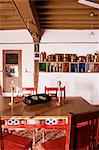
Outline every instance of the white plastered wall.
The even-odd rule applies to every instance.
[[[22,51],[22,86],[25,87],[33,87],[34,85],[34,76],[33,78],[34,74],[34,47],[32,38],[30,34],[27,30],[15,30],[11,31],[0,31],[0,82],[1,88],[3,84],[2,81],[3,83],[2,76],[2,51],[3,49],[8,50],[16,50],[21,49]],[[11,43],[9,44],[8,44],[6,43]],[[10,44],[12,43],[14,44]],[[17,43],[19,44],[16,44]],[[31,44],[28,44],[29,43]]]
[[[90,35],[90,31],[86,30],[75,31],[63,30],[46,30],[43,35],[41,41],[40,48],[40,52],[44,51],[48,54],[55,53],[75,53],[79,55],[85,55],[88,53],[94,53],[95,51],[99,51],[99,30],[94,31],[94,36]],[[44,86],[57,86],[57,81],[60,80],[62,81],[62,85],[66,85],[66,95],[69,96],[81,96],[85,98],[88,102],[96,104],[99,104],[99,73],[89,73],[91,74],[85,73],[81,73],[83,74],[77,73],[41,73],[40,71],[39,78],[39,84],[38,91],[39,93],[44,92]],[[31,36],[27,30],[18,30],[14,31],[0,31],[0,44],[1,42],[0,46],[0,71],[2,71],[2,49],[22,49],[22,86],[30,86],[28,87],[34,86],[34,82],[33,78],[34,72],[33,73],[34,67],[34,52],[33,48],[34,48],[33,44],[23,44],[21,43],[33,42]],[[0,72],[0,83],[2,87],[2,72]],[[3,44],[8,42],[16,43],[20,43],[22,44]],[[26,68],[28,72],[27,74],[26,72]],[[73,42],[77,42],[78,43],[73,43]],[[81,43],[84,42],[86,43]],[[96,43],[91,43],[94,42]]]
[[[76,30],[78,31],[72,30],[73,31],[65,30],[46,30],[46,31],[43,35],[42,39],[41,40],[40,50],[41,52],[45,51],[47,54],[62,53],[70,53],[80,55],[85,55],[89,53],[94,54],[97,50],[99,53],[99,30],[92,31],[94,32],[94,35],[90,35],[91,31],[87,30]],[[57,81],[61,79],[62,85],[66,85],[66,95],[69,96],[81,96],[87,100],[89,102],[95,104],[99,104],[99,73],[56,73],[44,73],[40,72],[39,77],[39,92],[43,92],[44,90],[44,86],[57,86]]]

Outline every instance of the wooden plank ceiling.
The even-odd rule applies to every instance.
[[[19,15],[11,1],[12,0],[0,0],[0,30],[5,30],[9,29],[7,30],[14,29],[21,29],[25,28],[25,24],[24,26],[23,22],[19,16]]]
[[[41,29],[45,30],[46,29],[91,29],[99,29],[99,9],[94,8],[78,3],[78,0],[0,0],[0,30],[17,29],[28,29],[33,37],[40,37],[41,31]],[[99,4],[99,0],[91,0],[89,1],[95,2],[98,4]]]
[[[33,9],[32,11],[31,9],[29,0],[0,0],[0,30],[8,30],[23,29],[27,29],[30,33],[32,36],[34,40],[34,41],[39,42],[40,36],[40,30],[39,21],[37,19],[36,13],[33,5],[32,3]]]
[[[89,29],[91,28],[95,29],[99,29],[99,9],[97,9],[87,6],[78,3],[78,0],[35,0],[35,4],[37,13],[39,19],[40,25],[42,29]],[[99,0],[92,0],[92,2],[97,2],[95,3],[99,4]],[[31,5],[33,11],[33,7],[32,5],[33,1],[31,0]],[[93,12],[93,17],[92,15]],[[91,16],[90,14],[91,12]]]

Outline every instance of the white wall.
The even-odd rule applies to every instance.
[[[41,40],[40,51],[46,51],[47,54],[56,53],[74,53],[80,55],[85,55],[89,53],[93,53],[92,54],[96,51],[99,51],[99,30],[92,31],[95,33],[94,36],[90,35],[91,31],[87,30],[76,30],[78,31],[72,30],[73,31],[67,30],[46,30]],[[85,98],[88,102],[96,104],[99,104],[99,73],[75,73],[42,73],[42,71],[39,75],[39,92],[43,92],[44,90],[44,86],[57,86],[57,81],[60,80],[62,81],[62,85],[66,85],[67,89],[66,90],[66,95],[69,96],[81,96]]]
[[[12,31],[0,31],[0,71],[2,71],[2,51],[3,49],[14,50],[22,49],[22,86],[27,87],[29,86],[30,87],[34,86],[34,76],[33,78],[34,72],[34,45],[32,44],[27,44],[25,43],[31,42],[29,43],[33,43],[32,37],[31,36],[27,30],[16,30]],[[2,72],[0,72],[0,77],[1,87],[2,85]],[[24,72],[26,71],[26,68],[28,72]],[[8,44],[6,43],[10,43],[10,44]],[[14,44],[11,44],[12,43],[14,43]],[[17,43],[19,44],[15,44],[16,43]],[[24,44],[22,44],[23,42]]]
[[[49,54],[54,53],[75,53],[79,55],[85,55],[88,53],[94,53],[95,51],[99,51],[99,30],[93,32],[96,34],[94,36],[90,35],[90,31],[86,30],[81,31],[77,30],[78,31],[62,30],[46,30],[43,35],[41,41],[40,47],[40,51],[46,51],[48,55]],[[66,91],[67,96],[81,96],[85,98],[88,102],[95,103],[99,104],[99,73],[93,73],[87,74],[89,73],[81,73],[83,74],[77,73],[40,73],[39,76],[39,92],[44,92],[44,87],[45,85],[50,86],[57,86],[57,81],[60,80],[62,81],[62,85],[66,85],[67,88]],[[33,76],[34,74],[33,69],[34,71],[34,61],[33,44],[23,44],[20,42],[26,43],[29,42],[33,42],[31,36],[27,30],[17,30],[15,31],[0,31],[0,70],[2,70],[2,49],[22,49],[22,86],[33,86],[34,84]],[[21,43],[21,44],[7,44],[7,42],[10,42]],[[0,71],[0,80],[2,86],[2,74]],[[28,73],[25,72],[26,68],[30,72]],[[85,42],[83,43],[72,43],[74,42]],[[92,45],[92,42],[96,42],[94,43]]]

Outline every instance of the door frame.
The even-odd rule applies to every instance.
[[[18,60],[19,58],[18,63],[19,69],[18,69],[20,73],[19,77],[20,83],[21,88],[22,86],[22,50],[21,49],[17,50],[19,49],[13,50],[14,49],[11,50],[7,49],[9,50],[5,50],[1,51],[3,52],[2,58],[3,62],[2,60],[3,64],[2,63],[3,67],[3,79],[2,77],[3,81],[3,85],[2,89],[4,89],[1,91],[6,92],[4,88],[5,86],[4,87],[5,82],[4,84],[5,78],[5,54],[7,54],[11,53],[9,54],[13,53],[11,54],[18,53]]]

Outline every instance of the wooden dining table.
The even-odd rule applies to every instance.
[[[7,109],[2,110],[2,114],[4,114],[1,118],[2,121],[5,121],[3,125],[2,124],[2,128],[7,128],[11,130],[19,129],[32,130],[34,135],[33,137],[33,141],[35,141],[35,128],[56,128],[61,128],[65,130],[67,130],[68,122],[68,113],[71,112],[75,114],[83,113],[86,112],[95,111],[99,110],[99,106],[97,105],[92,105],[87,102],[84,98],[80,97],[66,97],[66,98],[61,100],[61,106],[59,107],[56,105],[57,101],[57,99],[52,99],[51,102],[43,104],[31,105],[27,105],[22,102],[14,104],[13,106],[13,110],[11,107],[5,108]],[[18,120],[21,122],[17,125],[13,125],[15,124],[10,125],[8,124],[11,120],[13,123],[13,120]],[[56,122],[57,123],[48,125],[46,122],[46,120],[50,120],[50,119],[55,121],[56,119]],[[59,122],[61,119],[61,123]],[[30,121],[31,123],[27,122]],[[31,121],[32,119],[32,123]]]
[[[2,101],[2,104],[0,104],[1,105],[0,110],[0,116],[31,116],[35,117],[36,116],[65,116],[69,113],[67,112],[79,113],[93,111],[95,110],[99,110],[99,105],[93,105],[87,102],[88,101],[81,97],[65,97],[65,99],[62,99],[62,103],[60,107],[59,108],[56,104],[57,102],[57,98],[52,99],[51,102],[40,104],[32,105],[28,105],[23,103],[22,100],[19,102],[15,103],[11,106],[8,105],[9,101],[9,99]]]
[[[17,104],[13,106],[13,110],[10,109],[12,108],[9,108],[2,113],[6,114],[7,112],[7,115],[2,115],[2,120],[6,120],[4,124],[4,128],[8,126],[10,128],[16,128],[31,129],[41,127],[39,128],[45,127],[45,123],[46,125],[46,129],[48,125],[48,129],[49,127],[49,126],[46,122],[46,120],[54,119],[54,121],[61,119],[66,121],[62,124],[57,124],[59,123],[54,124],[54,127],[58,125],[59,129],[60,128],[64,126],[67,125],[68,121],[68,113],[70,113],[70,112],[74,114],[85,113],[99,110],[99,106],[89,104],[84,98],[80,97],[66,97],[66,98],[61,100],[61,102],[62,102],[60,107],[56,105],[57,101],[56,99],[55,99],[48,103],[33,105],[26,105],[23,103],[22,102]],[[15,122],[15,126],[14,124],[13,122]],[[50,127],[52,127],[51,124],[50,125]],[[18,123],[21,122],[23,123]]]

